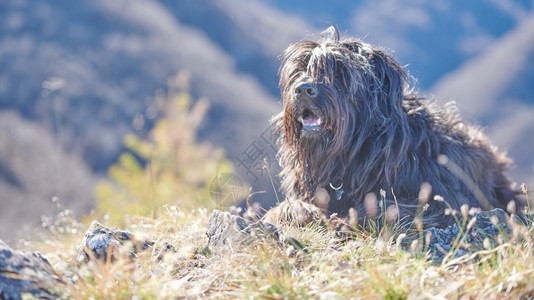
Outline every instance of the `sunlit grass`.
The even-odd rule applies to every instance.
[[[79,230],[62,230],[62,234],[48,235],[46,243],[34,244],[49,260],[67,284],[65,295],[77,299],[171,299],[176,297],[229,298],[306,299],[322,296],[335,299],[358,298],[362,299],[455,298],[466,296],[472,298],[527,298],[534,296],[534,229],[516,224],[512,226],[514,238],[504,238],[496,245],[459,257],[449,254],[441,264],[434,264],[425,253],[397,243],[398,238],[383,231],[372,234],[356,231],[348,239],[325,225],[311,224],[303,228],[289,224],[280,228],[284,233],[297,239],[305,246],[305,252],[269,238],[259,238],[250,243],[228,250],[206,251],[207,240],[206,229],[209,213],[206,209],[183,211],[175,207],[163,207],[164,213],[156,219],[126,216],[124,222],[137,238],[151,240],[155,244],[132,259],[126,252],[115,261],[81,263],[77,262],[78,250],[83,234],[76,222],[64,215],[62,223]]]

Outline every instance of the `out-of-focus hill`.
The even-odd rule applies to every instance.
[[[76,212],[87,212],[92,206],[92,191],[96,180],[79,156],[74,153],[66,153],[56,141],[52,133],[40,124],[22,119],[17,113],[3,110],[0,114],[0,173],[2,177],[0,184],[0,238],[5,240],[21,229],[30,231],[34,226],[41,224],[41,215],[55,215],[60,211],[52,201],[55,197],[61,201],[60,205],[64,205],[72,209]]]
[[[249,28],[229,15],[234,13],[222,3],[216,1],[199,4],[195,1],[164,2],[152,1],[94,1],[76,2],[62,0],[58,1],[9,1],[0,3],[0,110],[19,112],[23,119],[10,119],[13,128],[21,127],[24,119],[39,124],[63,150],[83,158],[78,162],[81,169],[102,175],[122,150],[122,136],[134,130],[142,135],[151,127],[155,119],[153,95],[166,87],[168,78],[185,69],[191,78],[190,92],[196,97],[207,97],[212,105],[200,131],[200,138],[224,146],[230,158],[237,157],[267,129],[270,119],[279,109],[276,93],[278,60],[276,56],[290,42],[303,34],[289,35],[277,42],[260,39],[251,31],[256,30],[271,32],[269,26],[277,27],[273,34],[284,29],[279,20],[287,20],[294,31],[298,31],[295,20],[260,3],[259,7],[243,2],[243,9],[266,16],[264,27]],[[6,163],[0,175],[10,188],[17,189],[10,178],[14,167]],[[3,135],[0,144],[18,143],[17,135]],[[81,189],[78,201],[85,202],[93,195]],[[1,160],[10,161],[17,158],[17,152],[11,152]],[[263,190],[271,185],[265,179],[255,185]],[[31,147],[37,156],[41,140],[37,140]],[[48,203],[52,194],[42,193],[42,201]],[[17,200],[16,205],[24,206],[32,202]],[[243,180],[252,181],[245,173]],[[93,182],[86,182],[91,191]],[[48,176],[42,176],[43,183],[48,180]],[[31,166],[24,172],[33,173]],[[270,19],[269,10],[275,16]],[[269,51],[262,51],[266,45]],[[5,195],[12,202],[12,197]]]
[[[444,100],[457,100],[468,118],[488,127],[488,131],[501,148],[507,148],[519,166],[514,179],[528,182],[532,179],[534,142],[531,137],[534,85],[533,63],[534,53],[532,2],[528,1],[486,0],[459,2],[446,0],[438,1],[309,1],[305,3],[279,0],[253,1],[248,0],[198,1],[99,0],[78,2],[65,0],[50,1],[0,0],[0,109],[9,115],[21,115],[7,119],[11,128],[39,127],[43,134],[35,135],[35,144],[26,144],[37,156],[42,143],[53,143],[63,156],[73,156],[72,167],[78,166],[87,178],[102,175],[122,150],[122,137],[129,132],[146,133],[158,116],[154,111],[153,94],[166,87],[168,78],[183,70],[188,70],[191,78],[190,92],[196,97],[208,97],[212,104],[200,132],[200,138],[224,146],[230,159],[236,160],[258,140],[267,127],[269,118],[279,110],[277,82],[278,56],[288,44],[318,32],[330,24],[338,25],[342,33],[358,36],[393,50],[394,55],[419,79],[419,89]],[[4,189],[23,194],[28,192],[17,184],[13,162],[19,158],[18,151],[0,153],[0,174],[2,203],[22,203]],[[17,134],[0,134],[0,146],[19,143]],[[68,197],[86,203],[91,195],[84,189]],[[256,189],[269,189],[270,184],[264,175],[256,184]],[[241,177],[250,182],[256,181],[245,169],[238,166]],[[493,74],[500,74],[498,90],[491,79]],[[47,202],[54,194],[42,192],[42,201]],[[272,155],[272,149],[259,142],[264,151]],[[480,110],[471,104],[480,102]],[[33,172],[30,167],[19,172]],[[88,180],[86,186],[91,187],[93,181]]]
[[[234,145],[234,151],[246,146],[242,141],[250,140],[268,125],[268,119],[277,109],[275,99],[260,82],[250,75],[239,72],[232,57],[213,42],[201,31],[183,24],[161,3],[153,1],[93,1],[78,3],[70,1],[47,1],[19,2],[6,3],[0,18],[4,23],[0,45],[2,62],[0,99],[2,108],[19,110],[24,117],[50,123],[55,119],[64,130],[64,146],[81,149],[85,160],[94,170],[103,171],[113,162],[120,148],[121,137],[132,129],[131,123],[135,116],[143,117],[149,127],[153,115],[147,115],[151,97],[157,89],[165,87],[167,78],[183,68],[191,72],[193,94],[208,97],[212,103],[211,114],[206,123],[204,134],[211,140],[230,146]],[[43,94],[42,83],[52,77],[60,78],[66,82],[56,97]],[[173,9],[183,9],[177,3]],[[184,1],[192,5],[197,3]]]

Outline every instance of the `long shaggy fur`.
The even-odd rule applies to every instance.
[[[319,190],[328,192],[327,212],[347,216],[350,208],[355,208],[361,218],[367,214],[363,200],[370,194],[383,195],[389,204],[395,203],[402,219],[411,220],[424,205],[423,220],[424,226],[446,226],[453,220],[443,212],[448,208],[459,209],[463,204],[488,210],[495,207],[506,208],[508,202],[517,200],[510,181],[504,174],[511,162],[504,153],[497,153],[480,129],[461,120],[453,103],[443,107],[414,95],[409,87],[409,77],[396,60],[379,48],[355,39],[340,39],[337,29],[332,27],[327,30],[328,34],[318,41],[305,40],[292,44],[285,50],[280,71],[280,85],[283,101],[283,111],[272,120],[278,134],[279,156],[281,167],[282,190],[287,198],[318,204],[323,200],[316,197]],[[431,185],[430,196],[420,192],[424,182]],[[339,201],[335,189],[344,191]],[[313,127],[304,126],[312,121]]]

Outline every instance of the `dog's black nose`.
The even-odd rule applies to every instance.
[[[311,98],[315,98],[317,94],[317,89],[313,84],[307,83],[301,83],[299,84],[298,84],[294,91],[297,98],[301,98],[301,96],[305,96]]]

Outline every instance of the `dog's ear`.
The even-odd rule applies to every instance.
[[[378,92],[382,97],[387,99],[390,103],[394,105],[399,109],[402,107],[402,102],[404,98],[404,94],[408,83],[408,75],[395,59],[381,50],[375,48],[374,51],[369,54],[369,60],[374,76],[374,85],[376,89],[374,92]]]

